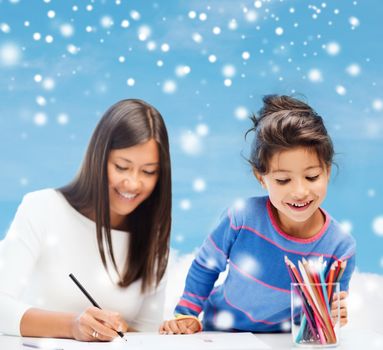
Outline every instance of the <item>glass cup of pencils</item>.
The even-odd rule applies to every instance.
[[[332,309],[333,295],[339,293],[340,287],[339,282],[329,283],[312,283],[304,282],[302,283],[291,283],[291,327],[293,342],[296,346],[303,347],[307,346],[314,347],[331,347],[339,345],[340,315],[340,303],[338,299]]]

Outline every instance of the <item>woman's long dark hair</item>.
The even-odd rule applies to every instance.
[[[91,138],[83,163],[77,176],[71,183],[59,190],[73,207],[83,214],[94,219],[96,224],[96,231],[99,251],[102,262],[106,270],[110,273],[106,257],[108,255],[119,278],[118,284],[122,287],[128,286],[135,281],[142,278],[142,291],[159,283],[164,274],[168,262],[171,219],[171,172],[168,135],[162,116],[153,106],[141,100],[133,99],[126,99],[118,102],[108,109],[98,124]],[[149,141],[154,138],[158,146],[160,158],[159,177],[152,194],[131,213],[126,218],[126,227],[130,235],[128,254],[121,275],[115,261],[111,237],[110,210],[107,167],[108,158],[111,150],[126,148]]]

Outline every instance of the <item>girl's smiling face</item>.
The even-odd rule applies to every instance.
[[[310,228],[319,227],[323,224],[323,217],[318,208],[325,198],[330,174],[330,167],[325,166],[319,159],[315,151],[302,147],[298,147],[293,149],[279,152],[275,154],[270,160],[268,173],[263,175],[255,173],[262,186],[268,191],[270,200],[275,209],[282,229],[287,233],[298,232],[304,227],[305,232],[309,232]]]

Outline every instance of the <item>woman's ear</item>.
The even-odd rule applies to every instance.
[[[253,173],[255,177],[256,177],[260,184],[263,188],[266,188],[263,178],[263,177],[254,167],[253,169]]]

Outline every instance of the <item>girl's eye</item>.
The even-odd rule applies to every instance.
[[[281,185],[287,184],[290,180],[291,179],[276,179],[276,182]]]
[[[307,180],[312,181],[312,182],[317,180],[319,177],[319,175],[315,175],[317,176],[307,177],[306,178]]]

